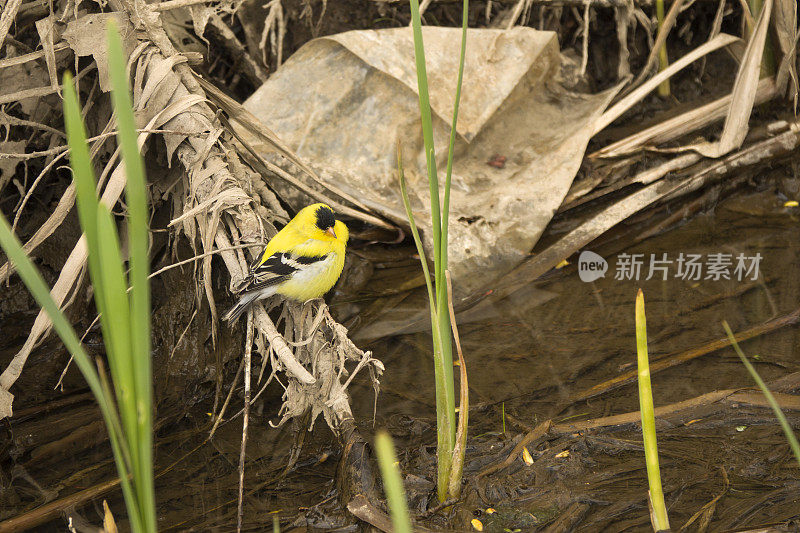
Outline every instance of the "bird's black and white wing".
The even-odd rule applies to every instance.
[[[298,272],[302,271],[319,262],[327,259],[327,255],[319,256],[298,256],[288,252],[281,252],[272,255],[259,265],[260,259],[253,264],[249,274],[236,288],[236,293],[259,291],[286,281]]]

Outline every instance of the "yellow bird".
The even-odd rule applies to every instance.
[[[324,203],[316,203],[304,208],[270,240],[261,256],[252,264],[248,275],[235,290],[240,295],[237,303],[222,319],[232,324],[256,301],[276,294],[301,302],[321,297],[332,288],[340,276],[344,265],[346,244],[349,237],[348,227],[335,217],[333,210]]]

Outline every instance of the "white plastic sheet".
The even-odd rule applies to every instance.
[[[592,130],[591,122],[605,109],[614,92],[593,95],[575,94],[560,85],[560,57],[556,34],[519,26],[508,30],[474,29],[469,32],[452,183],[449,260],[458,293],[478,289],[517,265],[532,248],[566,195],[580,164]],[[412,205],[427,247],[431,249],[429,195],[420,122],[412,36],[409,27],[374,31],[354,31],[313,40],[300,48],[244,105],[324,176],[386,217],[406,225],[397,179],[396,145],[401,142]],[[460,28],[423,27],[427,61],[437,160],[442,184],[457,76]]]

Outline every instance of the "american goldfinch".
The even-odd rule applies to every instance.
[[[233,324],[253,302],[277,294],[301,302],[321,297],[332,288],[340,276],[344,265],[346,244],[349,237],[348,226],[336,219],[332,208],[322,203],[307,206],[299,211],[295,217],[270,240],[262,254],[252,264],[248,275],[235,290],[240,295],[237,303],[222,319]]]

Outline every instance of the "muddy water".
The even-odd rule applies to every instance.
[[[425,522],[431,529],[471,530],[470,519],[478,516],[487,532],[542,529],[559,517],[554,530],[641,531],[649,530],[640,432],[633,426],[613,431],[554,431],[528,445],[535,463],[529,468],[520,461],[500,472],[480,479],[479,471],[507,457],[522,435],[544,420],[565,423],[634,411],[639,407],[635,383],[583,400],[575,400],[579,393],[625,371],[635,362],[633,304],[637,289],[645,291],[651,359],[693,348],[723,336],[722,319],[737,332],[789,313],[800,305],[798,209],[782,207],[786,197],[770,187],[736,193],[708,212],[662,234],[625,247],[653,224],[646,219],[635,222],[591,249],[609,263],[605,277],[582,282],[576,261],[522,288],[511,297],[459,317],[459,327],[469,373],[472,406],[464,499],[449,516],[435,515]],[[420,287],[417,264],[395,248],[352,275],[371,276],[361,293],[338,295],[332,310],[348,323],[356,340],[387,364],[377,405],[370,385],[357,380],[352,386],[354,412],[365,437],[383,425],[396,437],[412,509],[422,512],[432,501],[435,442],[430,334],[424,331],[388,335],[425,310],[426,299]],[[672,419],[660,421],[660,448],[666,497],[675,530],[720,494],[708,517],[711,531],[783,521],[800,513],[796,470],[774,418],[765,409],[718,410],[678,424]],[[294,438],[291,425],[272,430],[282,389],[270,386],[251,420],[246,475],[245,530],[260,531],[270,525],[277,510],[284,530],[357,531],[350,516],[339,506],[333,481],[339,450],[334,437],[320,424],[307,438],[295,470],[282,477]],[[212,443],[204,443],[211,402],[211,397],[158,433],[158,490],[162,530],[229,531],[235,525],[240,422],[223,425]],[[109,479],[113,474],[107,442],[73,455],[33,456],[30,450],[12,458],[36,432],[37,415],[12,425],[14,441],[1,446],[3,465],[23,467],[1,481],[15,489],[3,493],[3,518]],[[750,386],[752,381],[731,349],[721,349],[652,376],[656,406],[682,401],[716,390]],[[790,326],[742,344],[767,382],[800,370],[798,328]],[[699,279],[681,279],[677,262],[681,253],[699,255],[704,267]],[[706,279],[711,254],[730,254],[729,279]],[[85,423],[99,418],[89,397],[77,397],[69,412]],[[736,256],[760,257],[756,279],[737,279]],[[625,255],[642,254],[641,271],[617,276]],[[102,509],[96,505],[80,508],[75,516],[100,524]],[[648,281],[652,255],[668,260],[666,281],[658,269]],[[114,493],[107,495],[117,516],[124,516],[122,502]],[[80,379],[73,375],[66,385],[80,395]],[[63,530],[63,519],[55,518],[45,530]],[[56,343],[41,352],[62,354]],[[53,439],[71,434],[65,426]],[[59,368],[64,363],[41,356]],[[2,345],[8,356],[14,347]]]
[[[581,281],[577,260],[484,310],[460,320],[459,328],[468,368],[472,405],[470,423],[473,460],[467,467],[467,476],[496,461],[490,449],[504,458],[510,449],[509,437],[547,420],[571,422],[639,410],[636,382],[583,401],[574,400],[583,391],[635,367],[634,298],[639,287],[645,294],[651,360],[692,349],[724,336],[721,321],[725,320],[738,332],[793,312],[800,304],[800,233],[798,208],[783,208],[787,196],[771,188],[738,192],[712,209],[665,233],[626,247],[623,243],[648,230],[648,221],[632,224],[624,236],[590,249],[609,263],[605,276],[592,281]],[[538,475],[513,472],[482,488],[480,482],[471,482],[459,525],[468,528],[468,512],[510,504],[508,521],[485,517],[487,531],[519,527],[526,531],[578,506],[582,517],[573,526],[590,530],[648,530],[640,433],[635,428],[587,451],[583,436],[537,445],[544,463]],[[662,445],[662,468],[674,527],[678,527],[721,491],[721,469],[737,477],[732,497],[719,499],[710,515],[729,527],[770,523],[800,513],[800,505],[769,507],[797,474],[796,466],[788,459],[788,448],[770,412],[764,410],[738,416],[724,413],[708,417],[709,426],[666,433]],[[432,466],[434,412],[430,335],[420,332],[369,340],[375,330],[379,336],[425,308],[424,294],[414,292],[403,299],[386,298],[393,309],[353,332],[383,359],[387,369],[377,407],[377,425],[386,425],[406,449],[405,466],[413,483]],[[715,390],[752,386],[752,380],[731,348],[725,348],[652,375],[655,406],[684,401]],[[800,370],[800,339],[797,327],[789,326],[741,344],[766,382]],[[374,396],[366,387],[354,393],[356,415],[371,422]],[[579,481],[604,470],[609,478],[584,491]],[[572,449],[573,465],[549,463],[555,452]],[[748,498],[763,500],[753,508],[773,509],[744,516]],[[642,261],[639,273],[628,268],[640,256]],[[551,482],[562,488],[554,494],[545,489]],[[687,262],[690,258],[702,268],[699,274]],[[586,500],[603,503],[582,508]],[[745,267],[737,269],[740,253]]]
[[[612,377],[635,362],[633,303],[639,287],[645,294],[651,359],[692,348],[725,335],[720,322],[726,320],[736,332],[794,311],[800,301],[798,209],[782,207],[785,200],[773,190],[739,194],[722,202],[714,211],[698,216],[678,228],[625,249],[613,242],[591,250],[608,261],[606,276],[586,283],[580,279],[576,255],[566,267],[519,290],[515,295],[494,305],[481,317],[472,316],[459,327],[475,401],[505,402],[505,409],[533,423],[537,418],[595,416],[638,409],[635,383],[593,401],[572,404],[570,396]],[[429,335],[424,332],[366,342],[387,363],[383,395],[378,401],[378,419],[388,419],[394,415],[433,414]],[[732,350],[727,348],[658,374],[653,383],[656,404],[672,403],[717,389],[751,385],[747,373]],[[758,357],[756,367],[766,380],[800,369],[798,331],[788,328],[744,343],[744,352]],[[368,338],[371,328],[382,330],[386,323],[400,322],[403,315],[415,315],[425,301],[416,293],[395,307],[388,316],[354,332],[355,337]],[[736,272],[738,254],[744,255],[746,269],[759,254],[758,273]],[[371,418],[372,398],[357,395],[359,412]],[[700,280],[688,262],[694,255],[701,264]],[[634,255],[642,260],[638,276],[626,266],[635,262]],[[678,271],[682,253],[687,280]],[[718,262],[719,280],[709,265]],[[650,280],[651,255],[663,263],[652,262],[653,272]]]

